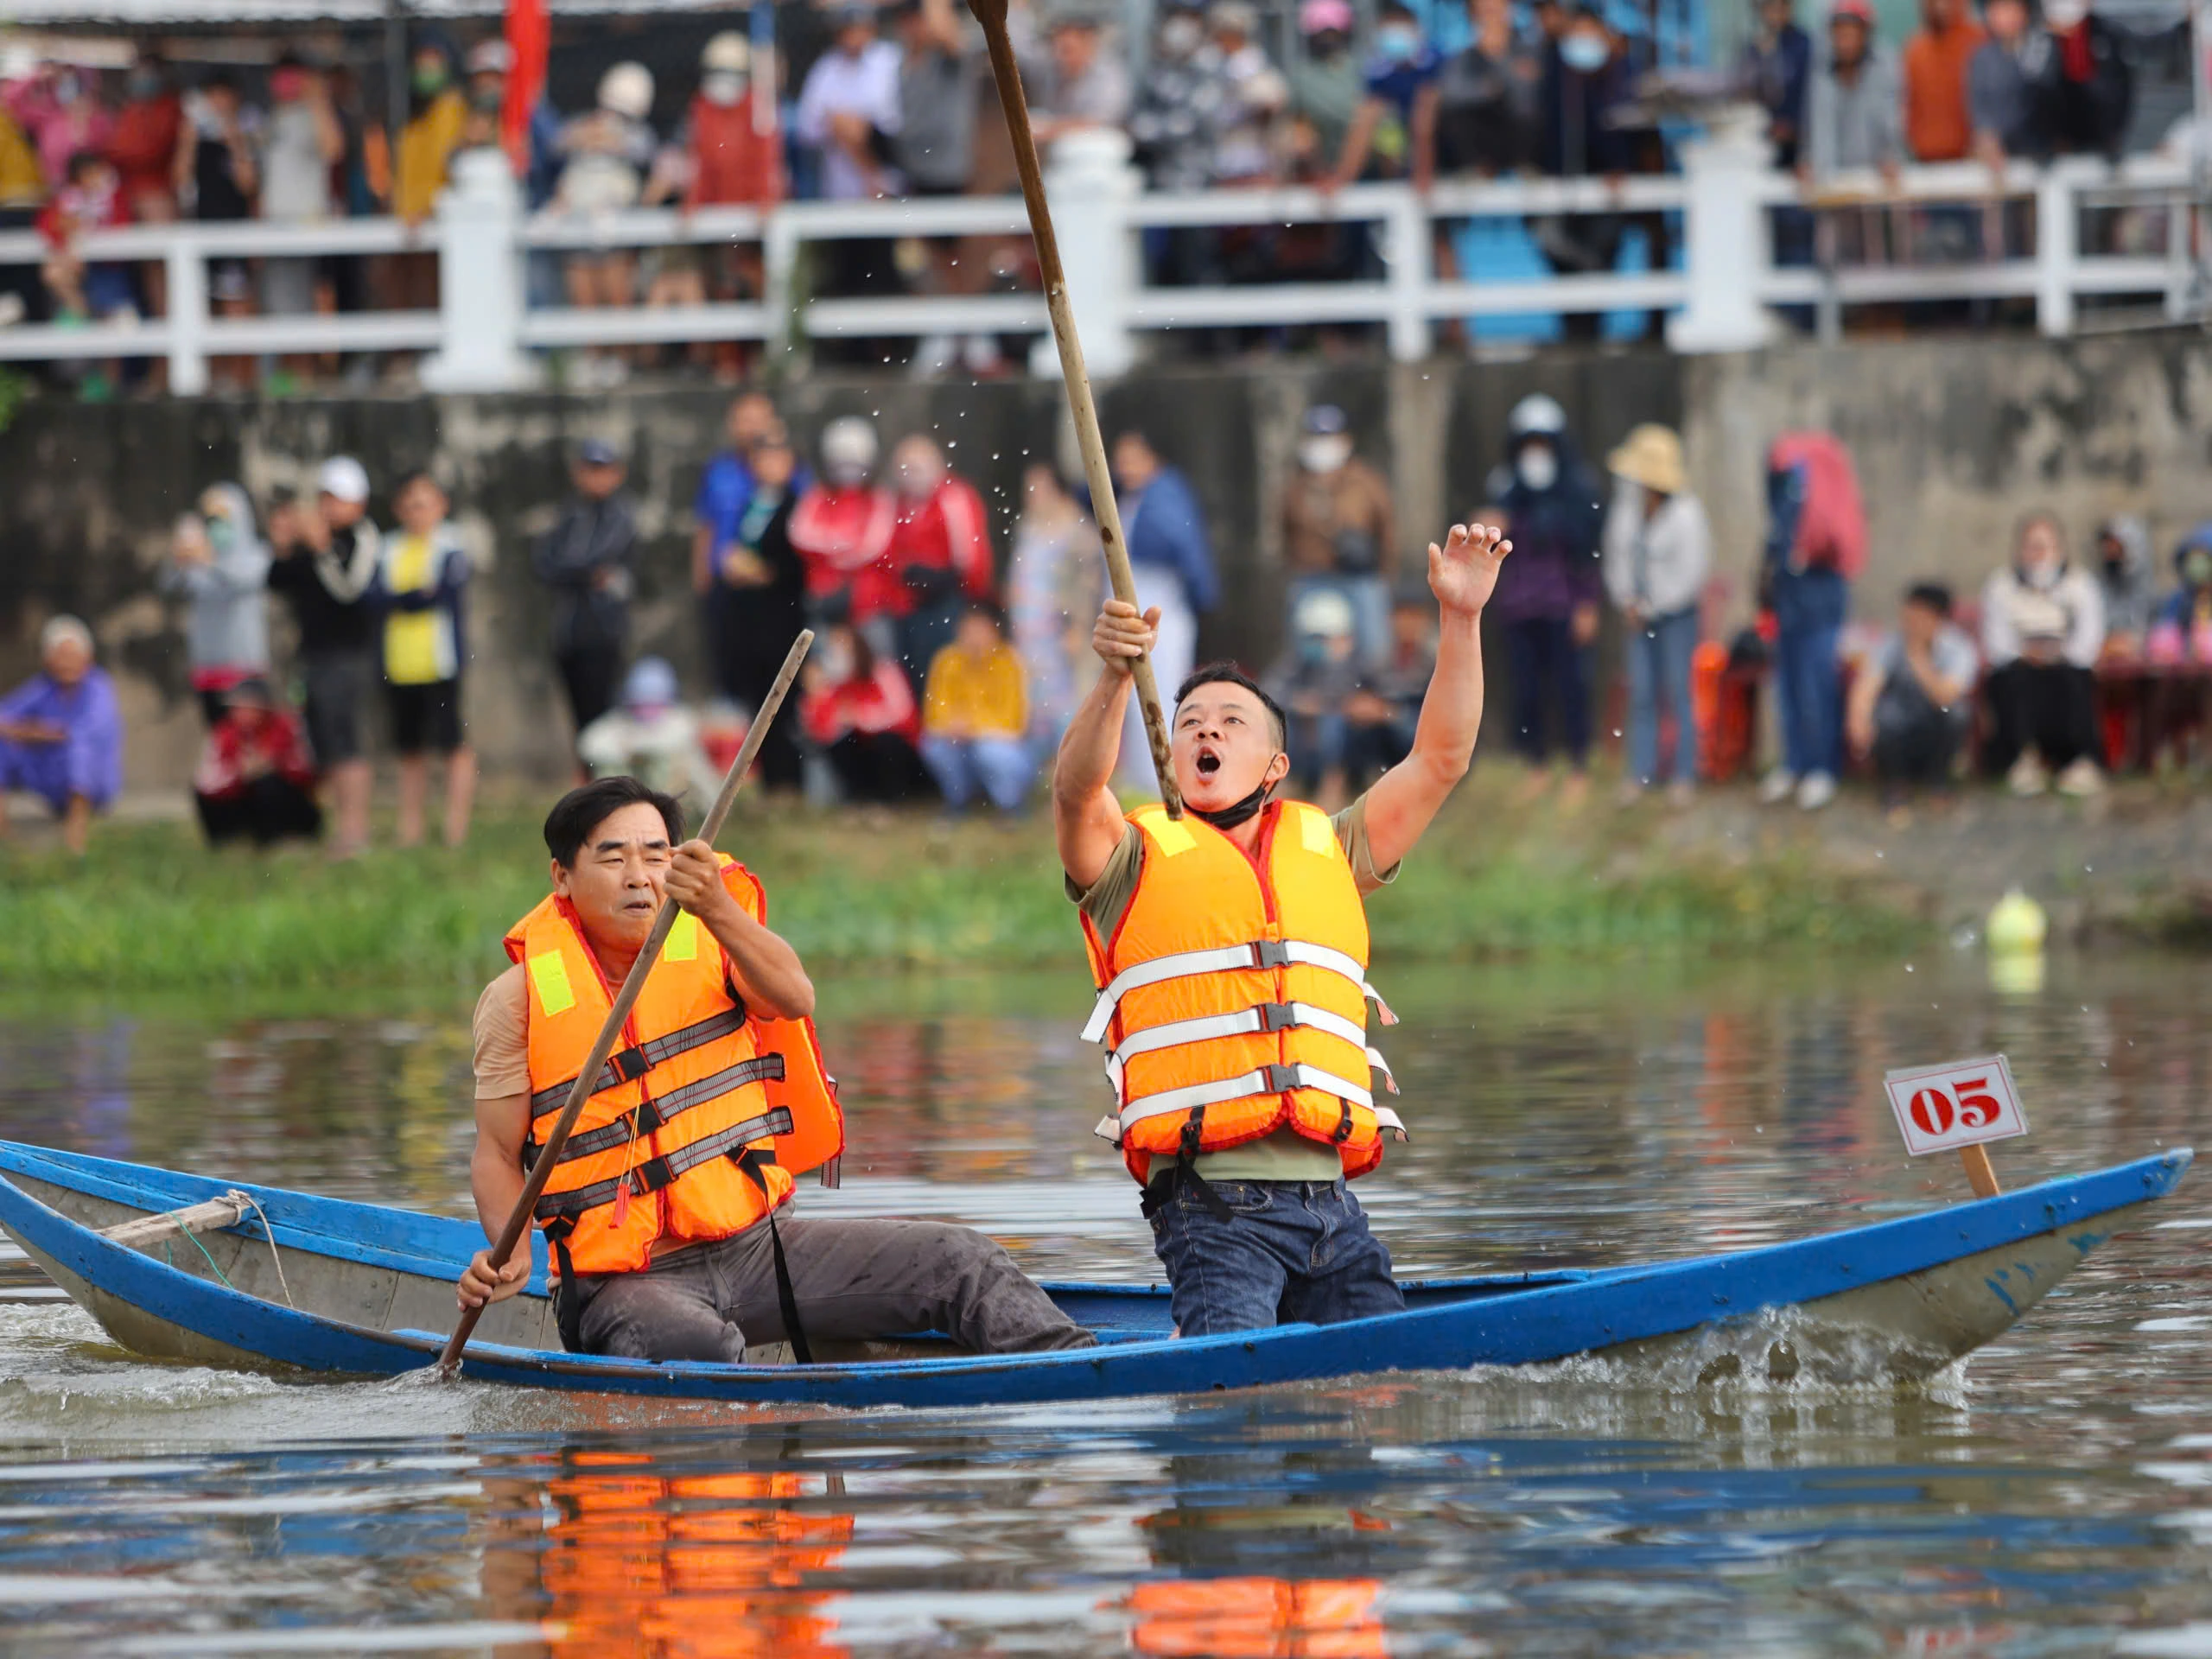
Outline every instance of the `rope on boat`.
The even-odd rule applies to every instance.
[[[223,1195],[225,1198],[251,1207],[263,1225],[286,1306],[296,1311],[296,1306],[290,1295],[273,1228],[262,1207],[251,1194],[242,1189],[232,1189]]]

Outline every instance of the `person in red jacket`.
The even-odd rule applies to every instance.
[[[790,518],[789,538],[804,566],[806,600],[817,611],[842,600],[853,626],[866,635],[877,655],[895,656],[902,593],[887,555],[897,515],[895,501],[874,480],[879,447],[874,428],[865,417],[848,416],[829,422],[821,437],[822,476],[801,493]]]
[[[887,552],[887,563],[898,578],[899,655],[911,681],[919,686],[938,652],[949,644],[967,602],[995,599],[995,570],[984,501],[974,486],[951,472],[937,442],[918,433],[901,440],[892,454],[892,480],[898,512]]]
[[[929,790],[929,782],[919,756],[920,715],[913,691],[896,663],[878,655],[849,620],[827,622],[821,645],[804,671],[802,720],[810,738],[823,750],[849,801],[880,804],[898,803]]]

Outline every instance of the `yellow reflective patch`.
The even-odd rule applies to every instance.
[[[1317,808],[1301,804],[1297,809],[1300,821],[1300,839],[1306,852],[1325,855],[1339,849],[1340,846],[1332,823],[1329,817]]]
[[[533,954],[527,960],[528,974],[537,995],[541,1012],[548,1017],[563,1013],[575,1006],[575,999],[563,961],[556,950]]]
[[[1160,849],[1163,855],[1170,857],[1194,849],[1197,844],[1195,837],[1185,825],[1166,817],[1164,808],[1147,809],[1135,816],[1137,823]]]
[[[699,951],[699,925],[696,918],[689,912],[680,911],[664,946],[663,957],[668,961],[686,962],[696,960]]]

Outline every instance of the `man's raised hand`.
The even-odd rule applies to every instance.
[[[1141,615],[1135,605],[1117,599],[1106,600],[1094,628],[1092,647],[1110,672],[1128,676],[1136,659],[1148,653],[1156,645],[1157,628],[1162,613],[1157,607]]]
[[[1480,613],[1493,594],[1499,569],[1511,548],[1502,526],[1452,525],[1442,549],[1431,543],[1428,550],[1429,582],[1433,592],[1444,611],[1473,614]]]

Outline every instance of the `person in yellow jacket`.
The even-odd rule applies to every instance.
[[[1125,815],[1111,790],[1135,658],[1151,648],[1158,615],[1109,599],[1095,625],[1093,645],[1108,669],[1076,713],[1058,753],[1052,789],[1056,840],[1100,995],[1084,1037],[1104,1044],[1116,1109],[1099,1124],[1140,1184],[1181,1335],[1208,1335],[1291,1322],[1334,1323],[1402,1309],[1389,1258],[1346,1183],[1381,1163],[1386,1137],[1405,1134],[1394,1109],[1375,1099],[1371,1072],[1389,1073],[1367,1040],[1367,893],[1389,882],[1471,763],[1484,703],[1478,621],[1510,545],[1496,528],[1454,525],[1443,547],[1428,548],[1428,582],[1441,609],[1438,656],[1409,755],[1333,819],[1312,805],[1274,798],[1288,770],[1283,712],[1249,676],[1225,662],[1198,668],[1178,688],[1169,717],[1174,778],[1186,810],[1173,820],[1156,804]]]
[[[545,820],[552,890],[505,937],[512,964],[480,997],[474,1020],[477,1140],[471,1166],[473,1192],[487,1238],[499,1233],[665,896],[682,910],[535,1209],[558,1267],[561,1337],[569,1350],[642,1359],[743,1362],[748,1344],[788,1341],[803,1363],[811,1339],[855,1340],[939,1330],[974,1352],[1087,1347],[1093,1341],[989,1239],[964,1228],[918,1221],[778,1219],[792,1198],[795,1175],[833,1160],[843,1147],[843,1119],[811,1025],[815,989],[791,945],[766,926],[766,894],[757,878],[701,841],[685,841],[680,805],[633,778],[613,777],[569,791]],[[524,1252],[498,1271],[479,1250],[457,1287],[463,1307],[512,1296],[528,1278]]]

